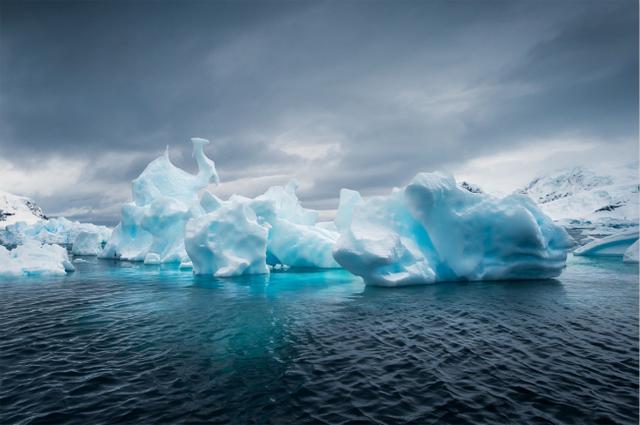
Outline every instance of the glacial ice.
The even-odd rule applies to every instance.
[[[85,252],[96,252],[92,254],[87,253],[82,255],[95,255],[101,248],[103,243],[107,241],[111,234],[111,229],[104,226],[100,226],[89,223],[82,223],[69,220],[63,217],[45,220],[41,220],[34,223],[19,222],[14,224],[8,225],[0,231],[0,243],[7,245],[19,245],[28,240],[35,240],[49,244],[55,244],[72,246],[76,244],[76,241],[81,234],[85,234],[84,239],[88,233],[92,235],[91,239],[95,245],[91,247],[87,246],[88,240],[78,242],[83,245],[81,250]]]
[[[164,154],[150,163],[141,174],[132,183],[133,202],[123,205],[121,212],[121,219],[99,257],[135,261],[144,261],[149,264],[180,262],[188,259],[184,244],[184,230],[187,221],[203,213],[198,197],[198,192],[210,184],[219,182],[214,162],[205,156],[203,146],[210,142],[204,139],[192,138],[193,154],[198,166],[198,173],[194,175],[178,168],[171,163],[167,149]]]
[[[457,280],[548,278],[558,276],[565,265],[567,253],[573,242],[564,229],[556,225],[527,196],[515,195],[500,199],[456,185],[453,177],[438,173],[419,173],[407,187],[394,190],[390,196],[373,198],[366,201],[355,191],[343,189],[340,194],[340,203],[334,222],[318,222],[318,212],[302,207],[296,195],[297,184],[294,180],[285,186],[274,186],[255,198],[233,195],[226,201],[203,189],[211,183],[219,183],[214,163],[203,154],[204,139],[191,139],[199,171],[195,176],[173,166],[167,153],[150,163],[132,185],[133,201],[122,207],[121,222],[115,229],[100,256],[155,264],[175,262],[197,274],[224,276],[261,273],[292,267],[332,268],[342,266],[365,279],[368,284],[390,286]]]
[[[61,275],[76,270],[69,259],[66,249],[58,245],[44,244],[36,240],[28,239],[22,241],[22,244],[11,250],[0,245],[0,275],[42,275],[46,274]]]
[[[338,268],[339,266],[333,258],[332,251],[339,234],[315,225],[306,225],[293,223],[283,219],[276,219],[271,226],[268,245],[268,251],[275,260],[269,264],[281,264],[293,267],[328,268]]]
[[[336,229],[341,233],[347,230],[351,224],[353,212],[356,207],[364,203],[363,199],[358,191],[342,188],[340,192],[338,209],[335,216],[334,221]]]
[[[212,275],[220,277],[227,276],[235,276],[243,274],[259,274],[268,273],[266,262],[267,241],[269,230],[267,226],[259,224],[256,214],[247,203],[235,200],[226,203],[211,213],[189,220],[186,227],[185,246],[191,260],[194,273]]]
[[[72,254],[80,256],[95,256],[99,254],[102,248],[102,239],[100,234],[93,232],[81,231],[76,237],[73,242],[72,247]]]
[[[575,250],[574,254],[578,256],[610,256],[617,257],[624,256],[629,247],[639,239],[640,235],[638,229],[636,228],[599,239],[597,239]]]
[[[268,265],[284,264],[296,267],[339,267],[333,258],[332,252],[338,233],[317,223],[319,213],[302,207],[296,195],[297,184],[294,180],[287,185],[271,187],[263,194],[253,199],[235,195],[225,202],[203,189],[210,183],[219,183],[214,163],[204,155],[203,147],[208,141],[195,138],[192,145],[199,170],[195,176],[172,165],[167,152],[150,163],[132,184],[133,202],[123,205],[121,212],[121,220],[101,253],[101,257],[143,262],[150,264],[173,262],[184,264],[192,263],[194,273],[224,276],[253,273],[268,273]],[[258,248],[261,237],[264,232],[264,247]]]
[[[262,222],[268,223],[270,229],[267,249],[270,265],[281,264],[291,267],[333,268],[340,267],[333,258],[332,253],[333,247],[338,237],[338,233],[319,225],[317,211],[307,209],[301,206],[296,194],[298,184],[294,179],[285,186],[274,186],[268,189],[265,194],[259,196],[250,202],[250,204]]]
[[[245,274],[269,273],[269,266],[275,266],[325,268],[336,268],[340,266],[333,259],[332,250],[339,234],[317,223],[318,212],[302,207],[296,195],[297,183],[293,181],[285,186],[273,186],[263,194],[253,199],[234,194],[228,201],[223,201],[208,192],[202,193],[201,204],[207,214],[190,219],[187,225],[185,243],[195,274],[211,274],[217,276],[231,276]]]
[[[454,177],[440,173],[420,173],[404,188],[392,190],[391,195],[375,197],[365,201],[357,201],[355,207],[345,199],[338,211],[337,217],[352,217],[348,225],[340,224],[343,229],[334,250],[334,257],[339,264],[356,275],[362,276],[367,284],[383,286],[396,286],[444,281],[546,278],[557,277],[565,266],[567,253],[574,243],[566,231],[541,212],[532,200],[522,195],[513,195],[500,199],[481,193],[473,193],[457,186]]]

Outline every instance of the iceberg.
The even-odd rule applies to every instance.
[[[511,195],[501,199],[482,193],[475,193],[459,187],[452,176],[440,173],[419,173],[405,188],[395,188],[389,196],[379,196],[363,201],[353,194],[345,195],[336,216],[351,218],[335,225],[343,229],[333,252],[335,260],[346,269],[364,278],[366,285],[397,286],[430,283],[440,281],[462,281],[549,278],[557,277],[565,266],[567,254],[574,242],[564,229],[556,224],[540,210],[530,198],[522,195]]]
[[[102,248],[102,239],[100,234],[93,232],[81,231],[76,237],[73,242],[72,247],[72,254],[80,256],[97,256],[100,252]]]
[[[186,227],[185,244],[195,274],[211,274],[217,276],[233,276],[243,274],[269,273],[269,267],[282,270],[292,267],[331,268],[339,267],[332,255],[333,247],[338,237],[338,233],[317,222],[318,212],[302,207],[296,195],[297,183],[292,181],[285,186],[273,186],[263,194],[253,199],[237,195],[232,195],[228,201],[223,201],[208,192],[202,193],[201,204],[204,215],[190,219]]]
[[[638,241],[640,234],[637,228],[625,231],[599,239],[594,240],[579,248],[574,251],[574,254],[578,256],[605,256],[622,257],[631,246]]]
[[[99,247],[110,238],[112,230],[105,226],[100,226],[89,223],[82,223],[69,220],[63,217],[58,218],[44,219],[34,223],[20,222],[6,226],[4,229],[0,230],[0,243],[7,245],[18,245],[22,244],[27,240],[35,240],[45,243],[72,246],[81,233],[89,234],[93,234],[96,242],[96,247]]]
[[[197,274],[206,274],[221,277],[235,276],[243,274],[261,274],[269,272],[266,262],[267,240],[269,231],[267,226],[259,224],[255,212],[245,203],[236,200],[224,204],[214,212],[189,220],[186,227],[185,246],[191,260],[193,272]]]
[[[334,220],[335,228],[341,233],[348,229],[351,223],[354,209],[359,205],[364,203],[363,199],[359,192],[352,190],[343,188],[340,192],[338,209]]]
[[[44,244],[36,240],[25,240],[22,244],[11,250],[0,245],[0,275],[63,275],[68,272],[76,270],[69,259],[66,249],[58,245]]]
[[[342,189],[335,222],[318,222],[319,212],[302,207],[296,193],[298,186],[295,180],[284,186],[274,186],[255,198],[233,195],[226,201],[203,189],[219,180],[214,163],[204,155],[203,146],[209,141],[193,138],[193,154],[198,165],[198,173],[194,175],[177,168],[171,163],[168,152],[151,162],[132,184],[133,202],[123,205],[119,222],[99,257],[143,262],[147,264],[178,263],[183,270],[193,269],[193,273],[220,276],[267,273],[271,270],[286,270],[292,267],[327,268],[343,267],[364,278],[368,284],[390,286],[457,280],[551,278],[559,275],[565,265],[567,253],[574,242],[563,228],[555,224],[525,195],[513,195],[499,199],[464,185],[457,185],[453,177],[439,173],[420,173],[406,188],[394,189],[391,195],[364,200],[357,191]],[[79,240],[78,252],[83,251]]]
[[[214,162],[204,155],[203,147],[209,143],[206,139],[192,138],[193,154],[198,166],[198,172],[194,175],[176,167],[171,163],[167,149],[164,154],[150,163],[140,175],[132,183],[133,202],[123,205],[121,212],[121,219],[100,255],[101,258],[112,258],[133,261],[143,261],[148,264],[182,262],[188,259],[184,244],[184,232],[187,221],[204,213],[197,194],[211,183],[217,184],[219,181]]]
[[[286,265],[290,267],[340,267],[333,258],[332,251],[339,232],[318,223],[318,212],[302,207],[296,195],[297,184],[294,180],[287,185],[271,187],[263,194],[253,199],[233,194],[226,202],[204,189],[211,183],[220,183],[214,162],[205,156],[203,146],[209,142],[205,139],[193,138],[193,154],[198,165],[198,173],[194,175],[177,168],[171,163],[168,152],[151,162],[132,183],[133,201],[122,206],[121,220],[114,230],[99,257],[158,264],[173,262],[186,265],[183,269],[193,268],[194,273],[221,276],[254,273],[268,273],[268,265]],[[257,249],[264,234],[264,247]]]
[[[332,255],[333,248],[338,237],[337,233],[319,226],[298,224],[281,219],[277,219],[272,223],[269,235],[268,250],[271,260],[270,265],[282,264],[291,267],[326,268],[339,268]]]
[[[299,184],[293,179],[285,186],[274,186],[270,188],[263,194],[252,200],[250,204],[262,222],[267,223],[270,228],[267,250],[270,265],[282,264],[291,267],[329,268],[339,268],[332,255],[333,247],[339,236],[337,232],[326,228],[318,223],[318,212],[302,207],[296,193]]]

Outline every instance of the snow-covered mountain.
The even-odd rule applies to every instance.
[[[639,208],[638,197],[640,189],[637,167],[630,165],[614,170],[606,175],[584,167],[576,167],[569,170],[553,173],[533,180],[518,192],[528,195],[541,205],[545,212],[555,220],[568,219],[597,220],[604,218],[612,218],[624,220],[637,220],[639,216]]]
[[[20,222],[25,222],[28,224],[33,224],[43,219],[47,219],[42,210],[34,201],[29,198],[15,195],[4,191],[0,191],[0,229],[4,228],[8,225]]]
[[[112,229],[104,226],[100,226],[89,223],[82,223],[69,220],[63,217],[51,218],[46,217],[41,208],[31,199],[6,192],[0,190],[0,246],[6,246],[10,247],[26,244],[31,240],[35,240],[41,243],[73,246],[75,255],[96,255],[111,235]]]
[[[459,185],[461,188],[466,190],[472,193],[484,193],[484,192],[478,185],[466,181],[462,181]]]
[[[638,164],[635,163],[609,169],[605,172],[582,167],[575,167],[571,169],[560,171],[536,178],[517,192],[528,195],[538,203],[546,214],[570,227],[581,227],[589,230],[592,235],[601,235],[615,233],[617,229],[624,229],[638,226],[639,214],[639,197],[640,187],[638,175]]]

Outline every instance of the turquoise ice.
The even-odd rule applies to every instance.
[[[341,221],[342,232],[333,254],[339,264],[356,275],[362,276],[367,284],[382,286],[397,286],[445,281],[550,278],[558,276],[564,269],[568,250],[573,246],[573,241],[566,231],[544,214],[530,198],[522,195],[512,195],[501,199],[482,193],[472,193],[457,186],[453,176],[440,173],[420,173],[404,188],[396,189],[388,196],[380,196],[364,201],[352,194],[342,197],[337,216]]]

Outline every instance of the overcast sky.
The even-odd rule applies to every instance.
[[[0,2],[0,189],[33,197],[50,214],[115,225],[121,203],[130,199],[130,181],[168,145],[175,164],[194,171],[188,138],[195,136],[211,139],[206,153],[215,161],[223,184],[212,190],[223,197],[235,192],[252,196],[294,177],[301,182],[299,195],[306,206],[323,210],[335,209],[340,187],[348,187],[369,195],[387,193],[393,186],[404,185],[417,171],[446,170],[496,192],[509,192],[538,174],[573,165],[611,166],[638,158],[638,1],[402,1],[225,2],[209,1]]]

